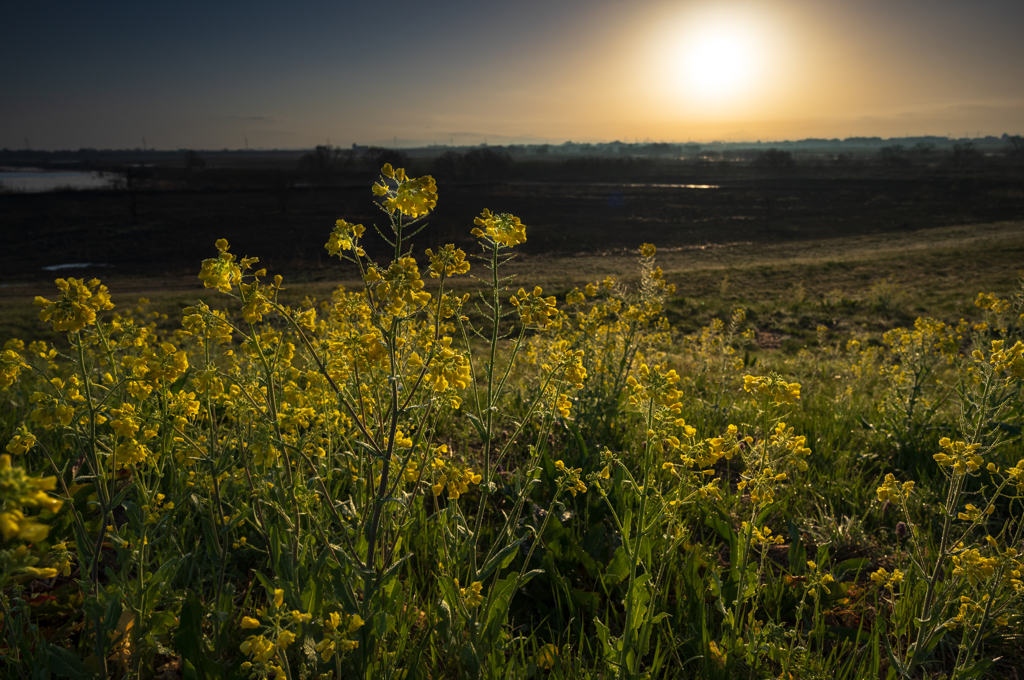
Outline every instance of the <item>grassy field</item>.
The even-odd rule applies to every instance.
[[[760,332],[807,338],[819,323],[876,331],[912,321],[916,315],[927,313],[949,319],[977,317],[971,290],[1011,290],[1024,260],[1024,222],[1003,222],[778,243],[742,243],[660,248],[659,265],[678,290],[666,303],[668,315],[684,331],[706,325],[713,316],[726,317],[737,304],[751,311]],[[621,249],[599,253],[583,252],[568,256],[521,255],[507,266],[510,274],[562,297],[571,289],[608,276],[636,280],[635,252]],[[100,277],[118,300],[131,303],[142,296],[173,325],[180,320],[180,310],[209,295],[195,275],[156,277],[127,277],[93,267],[87,275]],[[27,283],[13,283],[0,287],[0,342],[15,336],[27,340],[57,337],[40,324],[32,300],[53,290],[50,280]],[[282,299],[298,302],[307,296],[326,299],[336,285],[361,286],[354,272],[331,281],[310,281],[311,273],[303,270],[284,272],[289,282]],[[884,278],[893,290],[882,314],[872,314],[872,287]],[[472,290],[473,286],[460,281],[461,289]],[[73,269],[64,276],[77,276]]]
[[[0,464],[4,670],[8,677],[285,678],[1006,678],[1022,672],[1024,493],[1022,222],[996,222],[814,239],[597,249],[554,257],[519,251],[531,233],[510,216],[481,214],[469,253],[437,245],[406,258],[408,221],[432,207],[433,185],[382,176],[379,200],[393,200],[394,256],[372,265],[360,248],[375,235],[343,222],[320,238],[343,263],[329,278],[322,267],[265,277],[222,241],[195,255],[194,274],[108,277],[108,290],[74,280],[64,292],[34,280],[0,288],[2,435],[8,453]]]

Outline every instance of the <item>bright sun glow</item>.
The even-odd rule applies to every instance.
[[[701,98],[718,99],[740,93],[750,85],[755,65],[750,46],[741,36],[724,32],[713,32],[696,38],[684,53],[684,66],[687,84],[694,94]]]
[[[655,95],[658,109],[679,119],[712,119],[720,121],[767,114],[781,102],[787,101],[786,94],[793,76],[790,28],[781,17],[745,2],[741,4],[697,5],[668,16],[649,34],[644,58],[656,66],[650,69],[651,87]]]

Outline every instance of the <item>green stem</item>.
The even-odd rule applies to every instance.
[[[622,680],[627,672],[633,673],[627,668],[627,658],[632,644],[633,630],[631,624],[635,597],[634,590],[641,546],[641,540],[644,527],[647,501],[649,494],[652,443],[649,433],[645,438],[644,455],[644,482],[641,494],[638,522],[638,530],[633,540],[626,543],[624,538],[624,545],[629,545],[631,563],[630,568],[629,583],[627,588],[624,631],[622,648],[620,654],[618,678]],[[646,423],[648,434],[651,430],[653,423],[654,399],[650,399]],[[631,528],[626,526],[627,531]]]

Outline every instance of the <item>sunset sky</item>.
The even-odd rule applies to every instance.
[[[577,141],[739,141],[861,136],[950,135],[954,137],[1024,132],[1024,2],[1013,0],[772,0],[701,2],[642,0],[543,0],[440,2],[149,2],[59,3],[42,1],[13,4],[5,12],[0,79],[0,148],[58,149],[140,147],[144,136],[150,148],[242,148],[300,148],[320,144],[495,144]]]

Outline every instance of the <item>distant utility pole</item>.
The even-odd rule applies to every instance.
[[[147,144],[146,139],[143,135],[142,140],[143,151],[147,150]]]
[[[246,137],[245,140],[245,147],[247,151],[249,148],[248,141]]]

